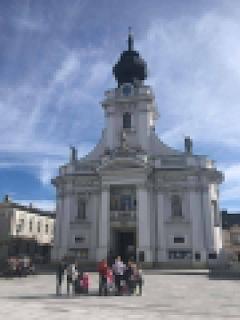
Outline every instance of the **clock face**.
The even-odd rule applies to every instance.
[[[122,91],[124,96],[129,96],[130,95],[132,90],[131,85],[126,85],[128,84],[124,85]]]

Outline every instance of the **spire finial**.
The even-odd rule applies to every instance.
[[[129,29],[128,44],[128,51],[133,51],[133,41],[132,28],[131,27],[127,28]]]

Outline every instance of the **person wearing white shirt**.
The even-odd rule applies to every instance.
[[[123,279],[123,275],[126,267],[124,263],[121,261],[121,257],[119,255],[115,261],[114,265],[112,267],[114,275],[115,280],[115,284],[117,291],[117,293],[119,296],[122,292],[121,282]]]

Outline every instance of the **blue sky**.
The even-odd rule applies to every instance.
[[[240,211],[240,147],[240,128],[239,124],[240,106],[240,7],[238,1],[207,1],[173,0],[168,1],[120,0],[93,1],[69,0],[28,1],[0,0],[0,188],[0,198],[9,193],[14,201],[24,203],[32,202],[37,206],[50,209],[54,207],[55,191],[50,182],[51,178],[57,174],[58,167],[68,161],[70,144],[77,146],[79,156],[85,155],[93,148],[100,138],[104,122],[100,101],[105,97],[103,92],[116,86],[112,73],[112,67],[117,61],[122,51],[127,48],[128,26],[133,28],[135,47],[147,62],[150,75],[146,83],[152,85],[155,92],[156,101],[161,117],[156,125],[156,131],[162,141],[177,149],[183,150],[183,135],[190,135],[194,143],[194,153],[208,155],[225,174],[225,181],[220,189],[221,208],[227,208],[231,211]]]

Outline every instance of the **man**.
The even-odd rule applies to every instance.
[[[63,260],[61,261],[60,262],[57,267],[56,273],[57,279],[56,278],[57,282],[57,287],[56,292],[57,290],[57,295],[60,295],[61,293],[61,289],[62,283],[64,276],[65,269],[65,265],[63,261]]]
[[[76,267],[74,263],[72,263],[68,266],[67,271],[67,293],[69,296],[70,292],[70,286],[72,286],[72,294],[76,293],[75,292],[75,282],[77,274],[77,272]]]
[[[115,279],[115,283],[117,291],[117,295],[123,294],[122,293],[122,287],[121,283],[123,279],[123,275],[125,268],[125,266],[123,262],[122,261],[120,256],[118,256],[112,268],[113,268],[114,275]]]
[[[104,259],[103,259],[97,270],[99,273],[99,295],[102,295],[104,289],[104,293],[105,295],[107,294],[106,290],[107,286],[107,281],[108,265],[106,260]]]
[[[128,292],[130,295],[134,293],[134,284],[135,286],[134,279],[134,265],[132,261],[130,260],[129,259],[127,267],[125,271],[125,278],[127,285]]]

